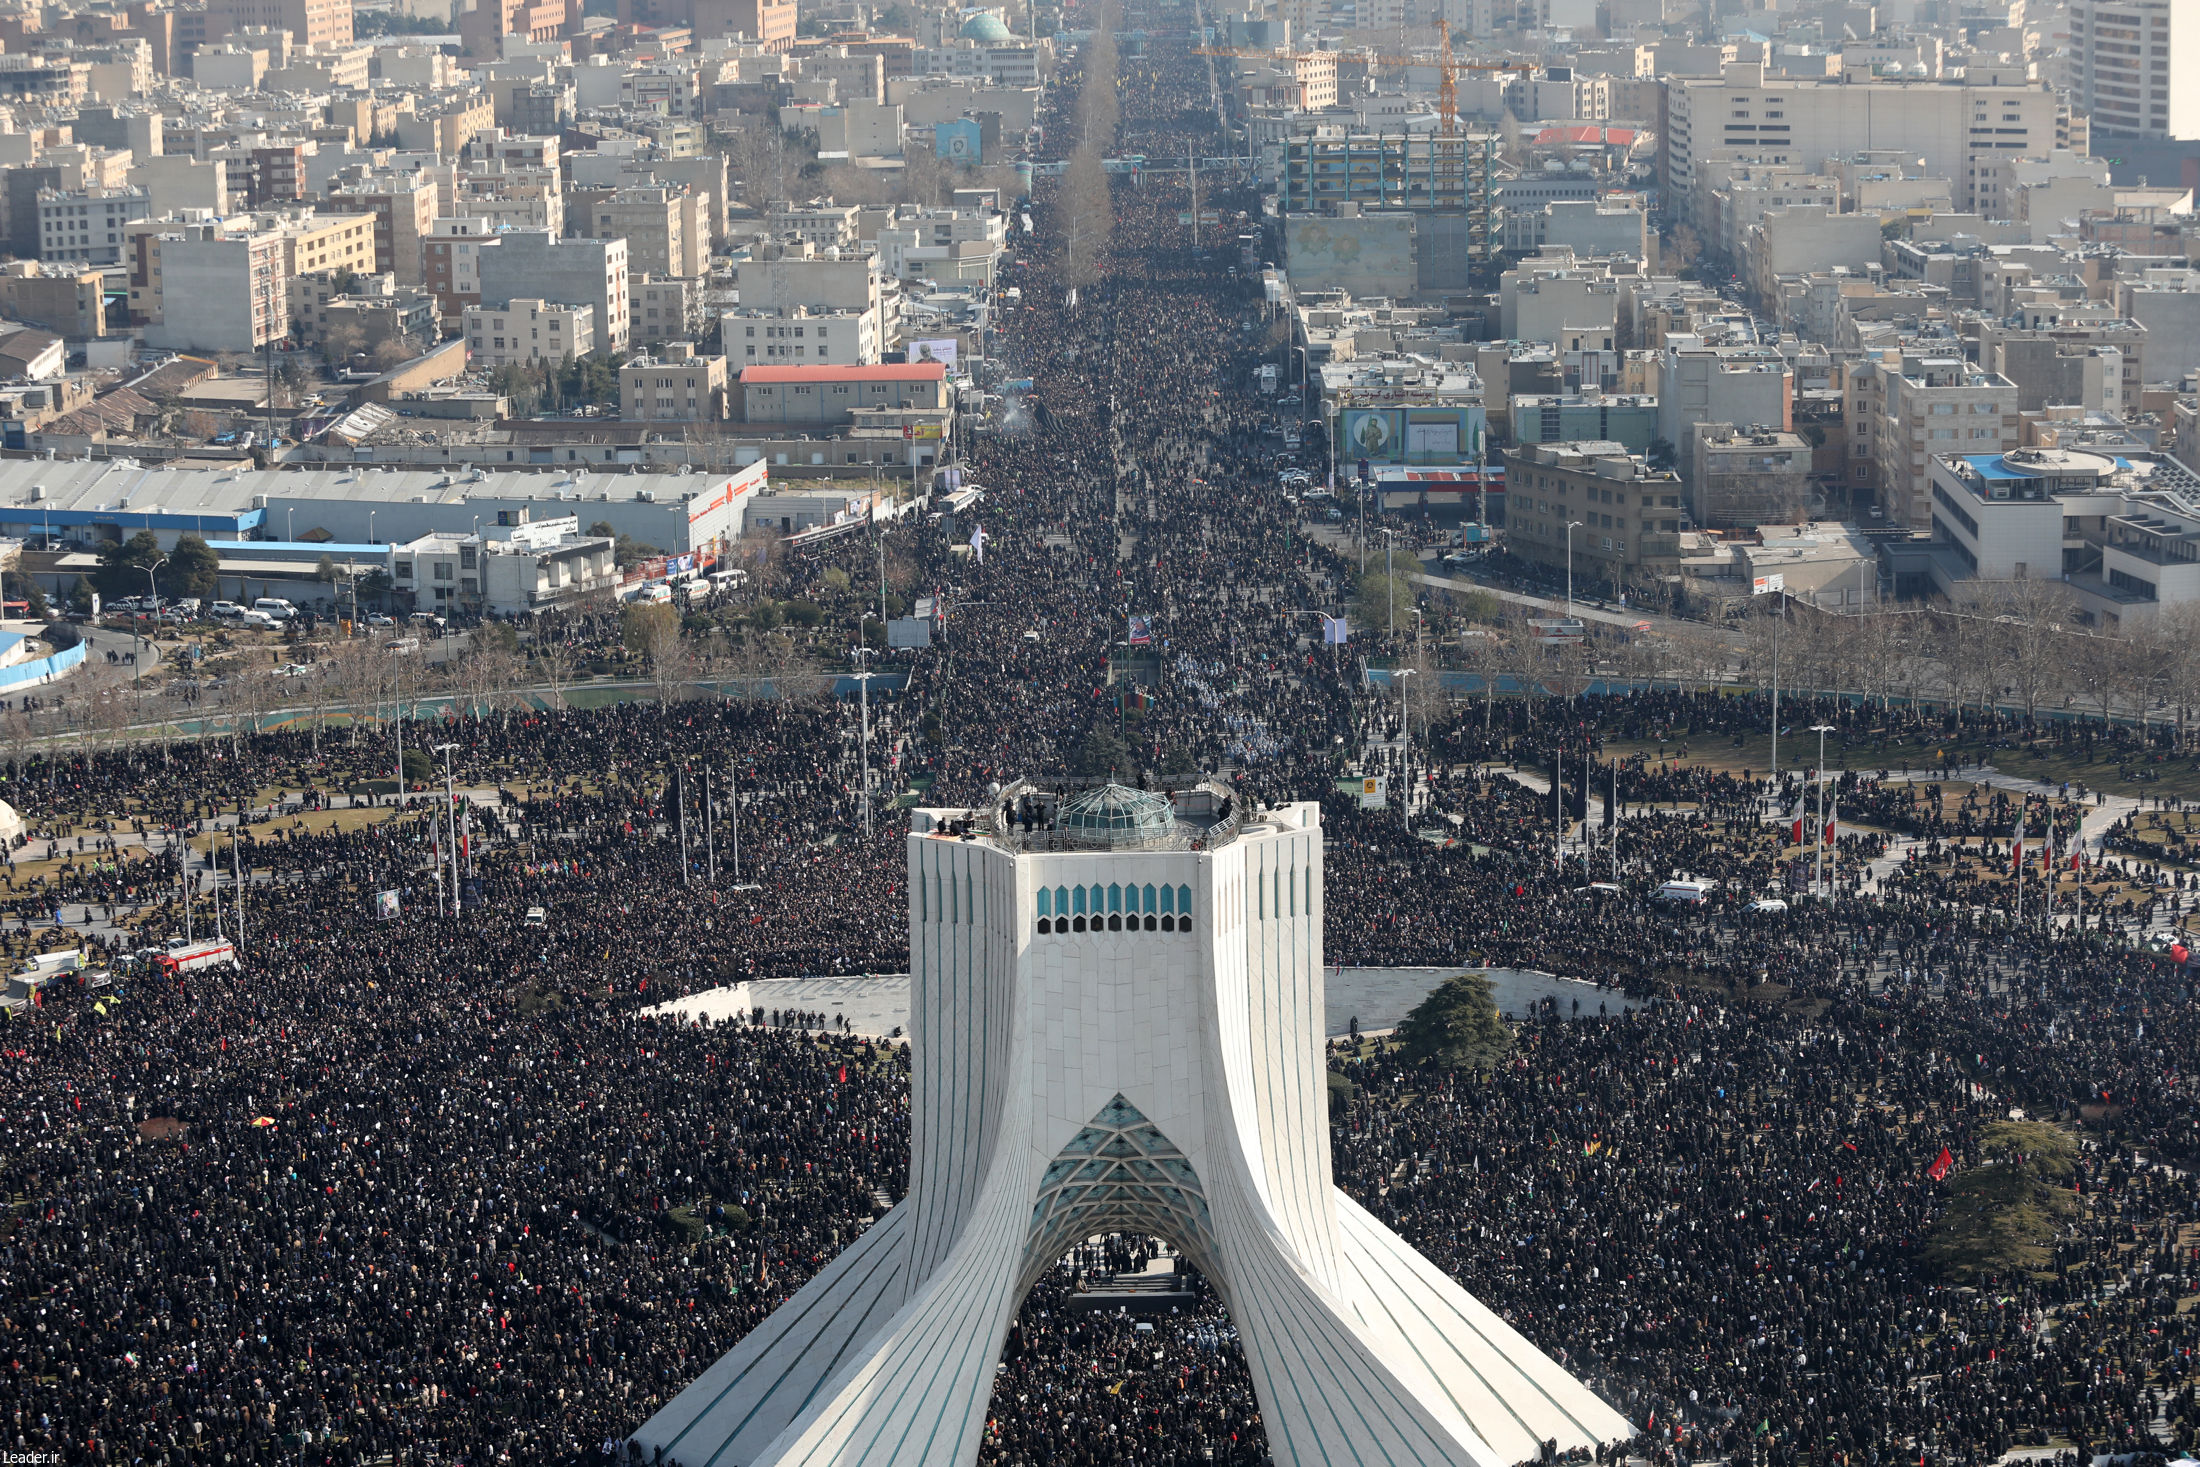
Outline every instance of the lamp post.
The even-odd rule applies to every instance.
[[[294,541],[293,524],[294,506],[286,506],[286,533],[285,537],[286,543]]]
[[[456,743],[446,742],[432,747],[434,752],[443,753],[446,770],[446,818],[450,831],[451,899],[451,914],[455,919],[459,913],[459,885],[460,873],[455,804],[455,790],[452,772],[451,755]]]
[[[369,516],[369,544],[377,543],[374,531],[374,522],[377,511],[370,509]]]
[[[1573,620],[1574,614],[1573,579],[1571,542],[1573,529],[1585,525],[1580,521],[1568,521],[1566,527],[1566,615],[1568,620]]]
[[[1405,784],[1411,735],[1407,699],[1407,685],[1404,679],[1416,675],[1417,669],[1401,666],[1395,674],[1399,681],[1401,717],[1401,734],[1399,760],[1401,826],[1409,825],[1410,820],[1410,789]]]
[[[1832,726],[1822,723],[1810,727],[1819,737],[1819,745],[1817,769],[1817,788],[1818,802],[1817,817],[1818,827],[1814,868],[1814,895],[1823,900],[1825,828],[1824,751],[1826,734],[1833,731]]]
[[[852,650],[860,668],[853,676],[859,683],[861,702],[860,780],[864,834],[867,843],[873,834],[870,774],[868,758],[869,729],[868,718],[868,682],[880,674],[869,671],[867,663],[873,649],[860,645]]]
[[[158,609],[157,583],[154,575],[159,567],[168,563],[169,557],[163,555],[146,568],[149,586],[149,598],[152,602],[154,611]],[[142,655],[146,644],[142,633],[134,631],[133,635],[137,645],[137,651],[133,659],[133,688],[138,687],[141,674]]]

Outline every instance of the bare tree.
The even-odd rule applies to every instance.
[[[2070,658],[2072,691],[2094,706],[2104,724],[2109,720],[2118,701],[2129,701],[2134,678],[2133,657],[2129,644],[2120,638],[2093,635],[2075,639]]]
[[[1107,244],[1112,226],[1112,199],[1107,175],[1100,155],[1090,146],[1077,150],[1063,176],[1058,203],[1065,246],[1063,278],[1071,286],[1087,285],[1098,276],[1097,259]]]
[[[2164,690],[2174,706],[2180,749],[2187,745],[2188,723],[2196,709],[2200,709],[2200,603],[2188,602],[2159,613],[2156,618],[2167,652],[2163,673]]]
[[[2042,704],[2056,700],[2068,681],[2066,624],[2073,605],[2067,588],[2056,580],[2028,579],[2004,583],[1993,592],[1982,609],[1993,614],[1992,638],[1998,645],[2003,678],[2031,721]]]

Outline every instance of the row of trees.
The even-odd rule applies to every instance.
[[[1837,616],[1766,600],[1761,611],[1730,628],[1690,626],[1641,636],[1604,635],[1578,646],[1553,649],[1530,634],[1524,619],[1477,592],[1470,602],[1439,594],[1434,603],[1444,633],[1414,647],[1402,609],[1397,622],[1405,656],[1568,697],[1598,680],[1689,686],[1741,685],[1809,692],[1839,692],[1880,703],[1933,704],[1983,716],[1993,710],[2034,720],[2051,711],[2175,725],[2182,748],[2200,736],[2200,605],[2171,608],[2115,634],[2081,626],[2068,589],[2053,581],[2023,581],[1998,587],[1965,604]],[[1372,573],[1358,587],[1359,628],[1380,637],[1392,585]]]
[[[1112,228],[1112,197],[1104,158],[1113,145],[1120,115],[1116,84],[1118,61],[1116,37],[1117,10],[1112,3],[1098,7],[1092,36],[1081,49],[1082,80],[1077,102],[1078,143],[1065,168],[1057,203],[1064,246],[1064,280],[1071,286],[1085,286],[1098,277],[1098,262],[1109,241]]]

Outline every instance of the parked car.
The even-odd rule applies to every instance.
[[[245,608],[238,603],[226,600],[216,600],[209,610],[209,615],[215,619],[232,620],[242,617],[245,613]]]
[[[262,630],[278,630],[282,623],[269,613],[255,608],[250,610],[240,610],[235,619],[244,627]]]

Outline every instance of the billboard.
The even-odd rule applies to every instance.
[[[1486,422],[1481,405],[1455,406],[1347,408],[1339,412],[1340,451],[1358,459],[1387,464],[1455,464],[1472,457],[1481,442]]]
[[[373,897],[376,920],[388,920],[398,917],[400,909],[400,894],[398,890],[393,889],[375,892]]]
[[[959,342],[956,338],[943,339],[923,339],[911,340],[907,345],[907,359],[911,363],[937,362],[951,371],[957,364]]]

